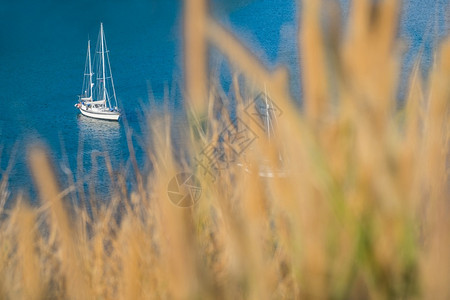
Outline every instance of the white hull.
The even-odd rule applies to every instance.
[[[88,117],[105,120],[118,121],[118,120],[120,117],[120,113],[116,111],[110,112],[104,111],[106,112],[98,112],[90,111],[86,110],[81,107],[79,109],[82,114]]]

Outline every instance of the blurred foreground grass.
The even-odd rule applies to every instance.
[[[146,153],[155,169],[149,174],[140,174],[136,167],[137,184],[134,191],[127,191],[126,177],[110,172],[115,190],[90,216],[84,207],[67,207],[45,150],[37,147],[30,150],[30,166],[42,200],[42,207],[29,207],[19,194],[14,209],[0,211],[5,216],[0,223],[0,299],[138,299],[142,298],[223,299],[307,298],[362,299],[369,298],[392,299],[403,298],[450,299],[449,166],[450,41],[442,41],[436,52],[434,66],[424,80],[418,63],[410,76],[409,94],[400,108],[396,99],[401,61],[399,42],[396,38],[398,3],[394,1],[353,1],[348,29],[343,32],[335,7],[312,1],[303,2],[299,33],[302,79],[304,95],[302,112],[295,108],[288,94],[286,70],[282,67],[270,72],[262,65],[228,32],[208,16],[204,0],[185,1],[186,82],[190,127],[181,141],[190,157],[185,164],[174,159],[179,149],[171,148],[169,115],[152,119],[149,123],[153,138]],[[212,176],[195,164],[195,157],[212,142],[225,138],[221,134],[231,123],[257,137],[237,158],[225,150],[222,157],[228,167]],[[239,104],[233,117],[218,106],[219,90],[207,79],[206,52],[208,42],[222,51],[236,67],[232,100]],[[180,171],[195,173],[202,187],[202,195],[194,206],[183,208],[175,206],[167,196],[168,182]],[[269,137],[245,109],[261,91],[266,91],[282,111]],[[263,168],[274,177],[258,176]],[[231,122],[237,116],[241,123]]]

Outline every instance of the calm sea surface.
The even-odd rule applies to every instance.
[[[69,168],[76,173],[78,152],[85,174],[89,174],[94,165],[98,171],[98,186],[108,186],[107,173],[101,152],[107,151],[114,168],[131,172],[124,122],[116,123],[95,120],[80,116],[74,106],[81,89],[88,35],[95,44],[100,22],[104,24],[118,100],[134,136],[148,135],[142,123],[142,105],[148,106],[150,94],[154,95],[157,103],[149,108],[157,111],[161,108],[166,97],[179,125],[186,121],[179,114],[182,103],[182,1],[172,0],[106,0],[102,1],[72,0],[67,1],[53,0],[34,1],[14,0],[2,0],[0,7],[0,121],[1,169],[5,170],[10,160],[14,160],[9,182],[9,189],[13,195],[18,189],[34,194],[26,160],[27,145],[41,139],[51,150],[59,174],[64,177]],[[271,68],[279,64],[288,64],[291,75],[291,91],[295,99],[301,103],[298,46],[296,42],[297,16],[298,10],[295,1],[279,0],[262,0],[218,1],[212,3],[212,12],[224,25],[233,30],[261,60]],[[405,40],[407,48],[404,57],[404,75],[408,72],[419,51],[424,50],[424,67],[430,64],[433,48],[448,30],[449,0],[411,0],[404,3],[399,36]],[[134,138],[137,158],[141,169],[145,172],[147,166],[139,138]],[[349,0],[342,0],[344,18],[348,13]],[[77,174],[79,180],[90,180],[89,176]],[[67,187],[67,180],[62,180],[62,185]],[[165,97],[165,90],[170,90],[169,96]]]

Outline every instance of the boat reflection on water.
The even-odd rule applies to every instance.
[[[93,183],[95,192],[99,196],[106,196],[110,194],[111,178],[121,163],[126,155],[126,141],[124,133],[119,122],[108,121],[90,118],[83,115],[79,114],[77,118],[77,122],[79,130],[79,142],[80,144],[78,149],[82,152],[81,156],[83,169],[81,178],[86,188]]]
[[[79,138],[83,141],[84,155],[89,154],[94,151],[106,152],[113,159],[121,159],[126,149],[127,149],[125,135],[121,125],[119,122],[108,121],[90,118],[83,115],[79,114],[77,119],[79,130]]]
[[[120,128],[121,126],[119,122],[108,121],[91,118],[83,115],[79,114],[77,118],[78,125],[80,134],[85,141],[91,141],[95,143],[101,143],[102,140],[106,142],[116,140],[116,143],[120,137]]]

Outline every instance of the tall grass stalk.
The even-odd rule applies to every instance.
[[[272,71],[259,62],[238,39],[207,14],[207,0],[185,1],[186,99],[189,125],[180,144],[185,146],[186,162],[174,157],[181,151],[172,147],[169,115],[151,118],[148,123],[152,138],[149,142],[147,156],[153,167],[149,174],[141,174],[134,158],[134,179],[109,171],[113,188],[106,205],[97,205],[93,216],[85,206],[73,207],[60,188],[47,153],[43,147],[30,147],[29,163],[41,200],[41,207],[30,207],[21,195],[17,195],[14,208],[4,211],[0,224],[0,299],[173,299],[270,299],[274,298],[391,299],[450,299],[450,247],[449,168],[450,40],[443,40],[437,48],[432,70],[423,78],[419,61],[411,73],[408,94],[400,106],[396,98],[400,73],[401,55],[397,34],[399,3],[395,1],[353,1],[348,28],[344,31],[338,13],[320,1],[303,1],[298,35],[304,96],[302,109],[298,110],[289,95],[286,67],[281,66]],[[238,158],[224,154],[232,162],[213,178],[199,168],[194,159],[211,142],[216,142],[222,131],[236,116],[258,137]],[[207,45],[213,45],[223,52],[235,69],[231,99],[238,104],[235,117],[219,104],[220,88],[212,86],[216,78],[207,79]],[[194,206],[182,209],[168,199],[168,182],[179,172],[195,173],[202,187],[202,196]],[[267,92],[284,113],[278,119],[275,134],[269,138],[244,109],[262,91]],[[282,175],[268,178],[257,175],[263,168],[282,171]],[[137,179],[137,187],[129,192],[126,181]],[[127,133],[130,153],[134,153],[131,135]],[[100,200],[92,189],[88,199]],[[3,182],[0,187],[0,204],[4,196]]]

